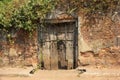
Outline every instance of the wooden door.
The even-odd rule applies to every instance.
[[[77,49],[75,45],[76,40],[75,40],[76,38],[74,37],[75,33],[74,35],[75,31],[74,33],[76,27],[76,23],[74,22],[66,22],[68,23],[64,22],[66,23],[49,24],[48,24],[43,28],[45,29],[41,31],[42,35],[39,36],[42,38],[40,38],[42,41],[43,47],[42,51],[43,49],[43,59],[46,69],[72,69],[75,63],[76,54],[75,50],[76,51],[75,49]]]

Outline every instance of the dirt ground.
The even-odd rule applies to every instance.
[[[96,56],[98,57],[92,56],[94,55],[89,52],[82,54],[80,60],[82,61],[80,62],[86,64],[90,64],[86,66],[83,66],[83,64],[76,69],[68,70],[38,70],[34,73],[36,74],[30,74],[29,72],[33,69],[32,67],[18,68],[17,67],[13,68],[6,67],[0,68],[0,80],[120,80],[120,54],[119,56],[120,52],[120,47],[114,47],[110,48],[106,48],[100,51],[99,53],[100,54]],[[86,72],[81,73],[81,72],[77,70],[80,69],[86,69]]]
[[[5,69],[0,69],[0,74],[1,74],[5,73],[9,73],[5,75],[5,74],[4,75],[0,75],[0,80],[120,80],[120,68],[104,68],[100,69],[87,67],[81,67],[78,69],[86,69],[86,72],[85,72],[81,74],[78,73],[80,72],[76,69],[72,70],[39,70],[36,72],[35,73],[35,74],[30,75],[29,72],[31,69],[32,68],[28,69],[21,69],[17,68],[13,69],[13,68],[8,69],[7,67],[7,69],[3,68]],[[12,74],[14,73],[18,75],[15,75],[17,76],[12,76],[8,75],[8,74]],[[28,76],[23,76],[19,75],[20,74],[26,75],[25,74]],[[18,74],[17,73],[18,73],[20,73]]]

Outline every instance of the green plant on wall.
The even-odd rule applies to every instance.
[[[19,0],[17,0],[17,3],[16,0],[4,0],[6,1],[1,0],[0,3],[0,28],[5,30],[8,31],[8,29],[14,27],[16,29],[23,29],[29,32],[30,33],[32,33],[37,27],[37,26],[41,20],[45,18],[47,13],[50,12],[52,11],[50,10],[53,10],[56,4],[57,0],[23,0],[23,4],[19,2],[21,1]]]
[[[39,24],[41,20],[45,18],[47,13],[51,11],[53,8],[54,10],[54,5],[56,4],[53,4],[54,0],[29,0],[29,1],[25,3],[26,4],[22,6],[19,10],[15,11],[14,12],[13,16],[12,17],[11,24],[14,24],[15,28],[21,29],[19,28],[21,28],[31,33],[32,32],[36,29],[38,24]]]
[[[13,38],[11,34],[7,34],[7,36],[6,36],[8,41],[10,45],[13,45],[14,44],[14,40],[11,38]]]

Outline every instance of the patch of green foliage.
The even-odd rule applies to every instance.
[[[22,0],[24,1],[22,5],[20,2],[20,0],[1,0],[0,3],[0,29],[5,29],[7,31],[8,28],[13,28],[13,27],[17,29],[23,29],[30,32],[34,31],[34,28],[35,30],[40,20],[45,18],[47,13],[54,9],[54,8],[56,4],[56,0]]]

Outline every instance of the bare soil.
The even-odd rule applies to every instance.
[[[18,75],[14,76],[4,75],[5,76],[0,76],[0,80],[120,80],[120,68],[116,67],[112,68],[95,68],[88,66],[90,67],[80,67],[80,69],[86,69],[86,72],[85,72],[81,74],[78,73],[80,73],[77,69],[71,70],[39,70],[34,73],[36,74],[30,75],[29,72],[31,69],[21,69],[17,68],[13,69],[15,68],[11,69],[12,68],[8,69],[9,68],[5,69],[3,70],[7,72],[8,73],[12,73],[9,71],[13,70],[11,71],[15,73],[16,71],[17,73],[15,74],[20,73],[24,72],[23,73],[23,75],[26,74],[29,76],[22,76]],[[2,70],[4,69],[0,70],[0,71],[4,71]],[[2,74],[1,72],[0,74]]]

